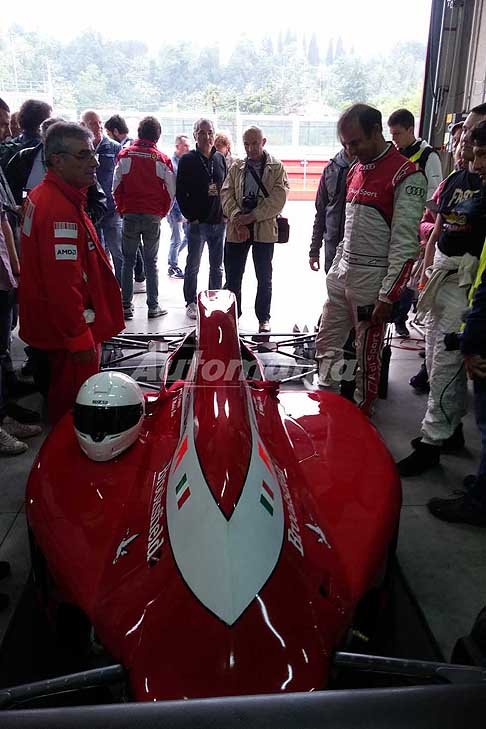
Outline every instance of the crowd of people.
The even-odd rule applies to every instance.
[[[104,122],[95,110],[85,110],[76,124],[52,116],[52,108],[45,102],[26,100],[19,112],[20,133],[13,138],[8,105],[0,99],[0,192],[2,223],[0,242],[0,310],[1,326],[0,455],[18,455],[27,449],[24,439],[40,433],[39,415],[17,404],[16,396],[25,393],[13,370],[10,354],[11,331],[19,318],[19,335],[26,344],[28,359],[23,371],[34,375],[35,386],[47,398],[49,422],[55,424],[73,404],[81,383],[99,370],[102,341],[123,331],[126,321],[134,318],[133,293],[145,293],[149,320],[168,314],[159,304],[158,255],[162,220],[166,217],[172,231],[168,255],[168,276],[182,279],[187,318],[195,320],[199,269],[204,246],[209,247],[209,289],[230,288],[236,295],[241,314],[241,289],[247,254],[252,247],[258,284],[255,308],[261,333],[270,331],[273,249],[278,236],[276,218],[286,202],[288,183],[283,164],[265,151],[266,138],[258,127],[249,127],[242,136],[248,158],[243,163],[231,156],[231,139],[223,132],[216,134],[212,120],[202,117],[194,123],[194,146],[186,135],[177,135],[172,159],[157,149],[162,127],[153,115],[141,119],[136,140],[130,138],[126,121],[117,113]],[[179,265],[179,255],[187,246],[187,258],[184,273]]]
[[[465,447],[462,420],[467,410],[467,374],[473,380],[476,419],[481,439],[481,455],[477,473],[465,478],[462,492],[454,498],[434,498],[427,503],[430,513],[444,521],[486,526],[486,275],[486,249],[483,254],[486,232],[486,103],[472,109],[463,122],[456,123],[450,131],[454,169],[443,181],[438,153],[424,140],[415,138],[415,120],[408,109],[398,109],[387,119],[392,142],[385,142],[380,112],[360,103],[343,112],[337,127],[343,147],[325,168],[319,185],[309,261],[312,270],[320,269],[320,251],[324,242],[327,297],[315,342],[320,385],[350,396],[370,416],[379,388],[384,325],[393,321],[398,337],[409,338],[407,318],[416,298],[416,321],[425,327],[425,362],[409,384],[429,395],[420,435],[412,440],[412,453],[396,464],[401,477],[418,476],[439,463],[441,453],[457,453]],[[356,389],[349,390],[348,366],[356,377]],[[343,357],[343,348],[355,347],[355,358]]]
[[[252,125],[243,133],[244,159],[233,158],[229,135],[217,133],[210,118],[199,118],[193,125],[194,144],[185,134],[177,135],[172,159],[158,149],[162,126],[153,115],[140,120],[136,139],[130,139],[126,121],[117,113],[104,122],[95,110],[84,111],[78,125],[54,117],[47,103],[31,100],[24,103],[18,114],[19,134],[12,138],[9,107],[0,99],[0,184],[1,212],[0,257],[1,455],[20,453],[26,449],[25,439],[40,432],[39,416],[16,403],[24,384],[15,376],[10,357],[10,334],[19,311],[19,330],[40,390],[47,395],[49,420],[54,424],[72,406],[81,383],[99,369],[101,342],[119,333],[134,314],[133,295],[145,288],[148,319],[163,317],[167,312],[159,303],[158,255],[162,220],[166,217],[171,229],[167,275],[182,280],[187,317],[195,320],[199,269],[205,245],[209,255],[209,288],[233,290],[241,314],[242,281],[250,248],[258,284],[254,307],[260,333],[270,333],[273,253],[278,237],[277,219],[285,204],[289,187],[284,165],[266,150],[263,130]],[[390,321],[401,338],[409,337],[408,316],[413,305],[425,327],[425,362],[410,384],[429,393],[420,436],[412,441],[413,452],[397,465],[402,477],[417,475],[438,463],[442,452],[457,452],[465,445],[461,420],[466,411],[466,370],[474,380],[476,415],[482,438],[486,439],[485,362],[479,323],[484,314],[481,254],[486,234],[485,193],[486,105],[479,106],[451,130],[455,169],[444,181],[438,152],[415,134],[415,119],[408,109],[398,109],[387,119],[391,141],[385,141],[381,112],[365,104],[355,104],[341,115],[336,129],[343,148],[325,167],[319,186],[309,259],[311,270],[320,270],[320,252],[324,244],[327,294],[316,339],[319,386],[349,396],[369,416],[378,395],[384,334]],[[436,517],[486,526],[486,442],[482,440],[483,456],[478,474],[465,480],[465,493],[455,500],[434,499],[428,507]],[[444,336],[460,333],[469,305],[473,310],[454,346],[444,343]],[[180,265],[180,253],[188,247],[184,272]],[[352,359],[343,355],[343,350],[352,350]]]

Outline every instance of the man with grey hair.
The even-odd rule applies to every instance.
[[[73,405],[79,388],[88,377],[99,371],[101,343],[120,332],[124,327],[120,290],[97,236],[95,228],[85,210],[86,189],[95,182],[97,162],[91,133],[77,124],[58,122],[48,129],[45,142],[46,175],[41,183],[31,191],[26,201],[21,240],[22,279],[19,288],[20,337],[29,345],[45,352],[49,363],[50,377],[48,396],[48,413],[51,422],[56,423]]]
[[[287,176],[283,164],[264,149],[266,140],[260,127],[252,126],[243,133],[243,141],[247,157],[243,160],[236,160],[232,165],[222,190],[223,211],[228,220],[228,227],[225,251],[226,287],[236,294],[239,316],[241,312],[241,286],[248,254],[251,247],[258,285],[255,302],[255,311],[259,324],[259,332],[270,332],[270,312],[272,293],[272,264],[274,245],[278,238],[277,217],[281,212],[285,204],[289,187]]]
[[[196,319],[197,315],[196,299],[197,289],[197,280],[204,243],[208,244],[210,270],[209,277],[209,289],[218,289],[222,288],[223,252],[225,225],[221,203],[221,190],[227,171],[224,157],[214,148],[214,125],[209,119],[201,118],[194,123],[194,138],[196,142],[196,149],[184,154],[179,161],[176,186],[176,199],[182,214],[188,220],[188,252],[184,277],[184,295],[187,307],[186,314],[190,319]]]
[[[81,125],[89,129],[93,136],[93,143],[98,159],[98,166],[96,171],[97,179],[105,193],[107,209],[103,217],[97,224],[98,237],[104,248],[111,256],[116,277],[121,287],[121,280],[124,257],[122,251],[122,220],[116,208],[112,192],[114,173],[117,156],[121,149],[121,145],[103,134],[103,123],[98,113],[93,110],[85,110],[81,116]]]

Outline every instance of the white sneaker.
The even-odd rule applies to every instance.
[[[0,427],[0,456],[11,456],[23,454],[28,449],[28,445],[18,440],[7,432],[7,431]]]
[[[145,293],[146,291],[146,284],[145,280],[143,281],[139,281],[141,282],[134,281],[133,289],[133,293],[136,294]]]
[[[191,303],[187,305],[186,312],[186,316],[189,318],[194,320],[197,319],[197,307],[196,303]]]
[[[21,423],[9,416],[6,416],[3,421],[2,428],[11,436],[18,438],[30,438],[39,435],[42,431],[42,427],[39,425]]]

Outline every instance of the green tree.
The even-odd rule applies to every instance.
[[[96,64],[90,63],[79,74],[76,86],[76,97],[78,107],[82,109],[90,107],[100,107],[105,106],[112,101],[109,92],[109,82],[107,78]]]

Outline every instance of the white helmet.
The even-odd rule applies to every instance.
[[[79,390],[74,407],[74,428],[82,451],[93,461],[108,461],[124,451],[137,440],[144,415],[144,398],[140,387],[132,378],[121,372],[105,371],[89,377]]]

